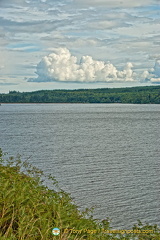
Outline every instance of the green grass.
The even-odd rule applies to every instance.
[[[160,238],[159,230],[157,226],[144,225],[140,222],[132,229],[145,229],[153,231],[152,233],[118,234],[112,233],[114,234],[102,233],[102,232],[111,230],[108,220],[98,221],[93,218],[91,209],[87,209],[82,212],[79,211],[77,206],[73,202],[69,194],[60,189],[54,177],[44,175],[43,172],[26,162],[21,162],[19,155],[15,158],[3,155],[0,149],[0,240],[6,239],[11,240],[24,240],[22,239],[31,240],[47,240],[54,239],[69,240],[91,239],[89,240],[99,239],[103,240],[108,239],[118,239],[159,240]],[[53,191],[47,188],[44,183],[46,178],[53,182]],[[60,235],[56,236],[52,235],[52,229],[57,226],[61,231]],[[66,234],[65,229],[70,229]]]

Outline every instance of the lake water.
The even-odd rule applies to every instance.
[[[65,191],[70,192],[76,203],[81,207],[88,207],[95,206],[94,217],[101,219],[108,217],[112,220],[112,226],[116,229],[129,229],[136,223],[138,219],[154,224],[160,224],[160,160],[160,129],[159,125],[160,113],[160,105],[102,104],[2,104],[0,107],[0,147],[5,151],[12,155],[20,154],[45,172],[54,175],[59,182],[59,184]]]

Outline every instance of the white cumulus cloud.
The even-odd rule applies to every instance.
[[[67,82],[103,82],[126,81],[134,81],[133,78],[134,74],[132,68],[133,67],[132,63],[127,63],[123,70],[119,71],[113,64],[95,60],[90,56],[83,56],[79,63],[76,57],[71,55],[70,51],[66,48],[58,48],[53,50],[55,51],[42,59],[38,64],[36,68],[36,73],[39,77],[30,79],[27,81],[36,82],[62,81]]]
[[[144,71],[141,77],[143,77],[141,78],[145,80],[143,81],[150,81],[152,83],[160,83],[160,60],[156,60],[154,67],[149,70]]]

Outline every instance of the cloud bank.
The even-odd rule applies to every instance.
[[[109,82],[120,81],[124,82],[125,81],[134,81],[133,77],[134,73],[132,69],[133,65],[129,61],[126,65],[122,71],[117,70],[117,69],[113,64],[95,60],[90,56],[83,56],[78,63],[77,57],[71,55],[70,51],[66,48],[58,48],[53,50],[54,52],[42,58],[42,60],[38,63],[36,73],[39,76],[36,78],[31,78],[27,81],[34,82],[50,82],[54,81],[67,82]]]
[[[132,7],[138,7],[148,5],[152,3],[157,3],[157,0],[136,0],[132,1],[126,0],[120,0],[122,1],[118,0],[80,0],[82,1],[76,0],[72,0],[77,4],[93,6],[100,6],[98,5],[102,6],[117,7],[127,7],[125,8]]]

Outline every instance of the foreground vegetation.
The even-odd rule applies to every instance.
[[[29,163],[21,161],[19,155],[15,158],[11,157],[8,158],[7,155],[3,155],[0,149],[0,228],[0,240],[41,240],[39,239],[46,240],[54,239],[65,240],[73,240],[88,239],[92,240],[99,239],[104,240],[110,239],[114,240],[118,239],[125,240],[129,239],[136,240],[160,240],[160,234],[157,226],[151,226],[148,224],[143,225],[140,221],[133,227],[132,231],[124,232],[115,232],[110,228],[108,219],[100,221],[94,219],[91,214],[91,210],[86,209],[84,212],[80,212],[77,207],[73,202],[69,194],[66,193],[58,187],[56,180],[50,176],[46,178],[53,182],[53,190],[48,189],[45,185],[46,177],[43,172],[32,166]],[[57,226],[61,231],[59,235],[57,236],[52,235],[52,229]]]
[[[121,88],[113,88],[91,89],[68,90],[44,90],[32,92],[23,92],[11,91],[7,94],[0,94],[0,103],[123,103],[146,104],[152,103],[156,104],[160,104],[160,86],[148,86],[144,87]]]

